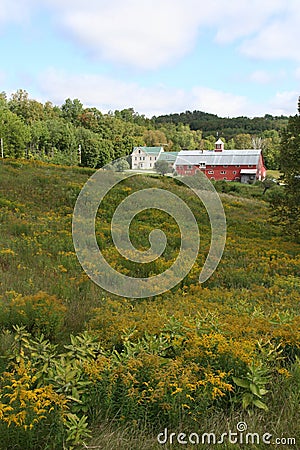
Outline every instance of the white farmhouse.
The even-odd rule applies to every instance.
[[[159,157],[164,150],[163,147],[134,147],[133,151],[131,155],[131,168],[133,169],[154,170],[154,166]]]

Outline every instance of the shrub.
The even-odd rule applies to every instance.
[[[45,337],[53,340],[61,330],[65,318],[66,308],[61,301],[55,296],[53,296],[41,291],[36,294],[27,296],[18,295],[10,301],[1,302],[2,315],[0,319],[2,323],[0,324],[3,328],[7,328],[11,329],[13,325],[24,325],[28,331],[34,335],[44,334]]]

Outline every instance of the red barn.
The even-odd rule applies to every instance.
[[[179,152],[174,164],[174,168],[179,175],[193,175],[200,170],[210,179],[215,180],[238,181],[245,183],[250,183],[256,180],[263,180],[266,175],[266,170],[263,159],[262,152],[260,149],[224,150],[224,144],[220,138],[215,144],[215,151],[185,150]]]

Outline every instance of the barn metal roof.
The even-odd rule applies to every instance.
[[[158,160],[161,161],[163,160],[172,163],[170,162],[175,162],[176,158],[178,154],[178,152],[168,152],[164,151],[166,152],[162,152],[159,157]]]
[[[221,152],[209,151],[191,150],[185,151],[180,151],[173,166],[184,165],[197,165],[203,163],[206,165],[251,165],[257,165],[261,154],[261,150],[257,149],[247,149],[243,150],[224,150]]]

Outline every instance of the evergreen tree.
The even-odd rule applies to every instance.
[[[280,167],[283,174],[283,178],[285,185],[285,195],[273,198],[273,205],[275,208],[275,215],[283,227],[286,233],[295,238],[295,240],[300,241],[300,98],[299,96],[298,107],[298,114],[289,118],[287,129],[283,132],[280,153]]]

